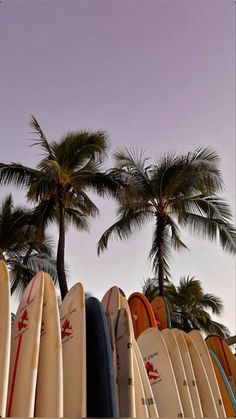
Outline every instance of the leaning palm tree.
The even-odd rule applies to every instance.
[[[44,235],[39,240],[35,219],[31,210],[22,206],[14,206],[12,196],[8,195],[2,202],[0,208],[0,259],[4,260],[9,269],[10,275],[11,293],[16,292],[20,293],[28,284],[34,274],[39,270],[43,270],[51,275],[55,282],[57,281],[56,265],[52,253],[50,242]]]
[[[217,194],[223,189],[223,183],[219,165],[219,158],[217,154],[207,148],[199,148],[195,151],[181,156],[167,154],[154,164],[148,164],[148,159],[141,153],[126,149],[115,153],[115,168],[111,171],[111,175],[120,182],[121,186],[117,195],[117,210],[118,220],[104,232],[98,243],[98,253],[107,248],[108,241],[112,237],[123,239],[129,238],[137,229],[141,229],[149,221],[153,220],[155,224],[152,245],[149,255],[153,263],[153,269],[159,280],[160,294],[163,295],[164,289],[164,279],[170,277],[169,263],[172,249],[179,250],[188,248],[181,240],[179,227],[188,228],[193,232],[214,241],[218,240],[225,251],[235,252],[236,248],[235,241],[235,228],[230,224],[231,212],[227,203]]]
[[[71,223],[81,230],[88,230],[88,218],[99,213],[98,209],[87,194],[88,189],[94,191],[102,196],[106,193],[112,193],[116,188],[116,182],[105,172],[101,171],[108,147],[107,134],[103,131],[92,132],[88,131],[80,131],[70,132],[61,138],[58,142],[54,141],[49,142],[36,119],[32,116],[30,124],[34,131],[38,136],[38,140],[33,144],[40,146],[43,153],[43,157],[35,169],[16,163],[8,164],[0,163],[0,183],[7,184],[12,183],[20,187],[25,187],[27,199],[36,205],[35,214],[43,231],[50,222],[57,221],[59,228],[59,236],[57,250],[57,266],[58,278],[62,300],[68,291],[64,264],[65,246],[65,233],[67,225]]]
[[[223,338],[224,338],[230,335],[228,328],[222,324],[212,319],[211,314],[219,316],[223,313],[223,304],[221,299],[210,293],[204,293],[201,283],[193,277],[186,277],[188,278],[182,277],[180,280],[179,285],[175,286],[172,282],[165,282],[164,286],[165,290],[165,295],[169,303],[171,316],[172,325],[187,332],[193,329],[201,330],[207,334],[215,334]],[[142,291],[149,301],[152,301],[159,293],[159,287],[157,286],[155,278],[150,280],[150,278],[145,281]]]

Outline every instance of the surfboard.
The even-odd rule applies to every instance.
[[[117,357],[116,353],[115,330],[115,324],[118,311],[121,307],[121,294],[117,286],[113,286],[107,291],[101,301],[107,318],[109,330],[110,340],[112,350],[113,364],[116,381],[116,388],[117,410],[119,416],[118,394],[117,377]]]
[[[134,351],[138,364],[140,374],[145,396],[147,408],[148,410],[148,417],[159,417],[159,416],[152,389],[150,383],[146,370],[144,362],[139,348],[136,340],[134,338],[132,342],[134,350]]]
[[[221,364],[214,352],[210,349],[209,348],[209,352],[213,363],[213,365],[219,386],[224,404],[225,411],[227,417],[234,417],[236,412],[236,401],[232,390],[228,381],[227,377]]]
[[[230,359],[231,359],[225,343],[221,338],[215,335],[211,335],[206,338],[206,343],[209,349],[213,349],[212,350],[215,354],[220,362],[224,370],[232,389],[235,395],[236,395],[236,382],[234,378],[236,374],[236,361],[233,359],[231,362]]]
[[[34,417],[35,394],[37,374],[39,353],[42,308],[43,302],[44,280],[44,272],[39,272],[33,278],[25,290],[22,297],[17,311],[15,320],[13,325],[10,364],[9,384],[8,389],[7,416],[20,417]]]
[[[150,303],[154,313],[157,323],[157,327],[161,330],[165,329],[166,328],[171,328],[171,323],[170,312],[168,307],[168,303],[165,297],[160,296],[156,296],[152,302]]]
[[[178,388],[179,393],[183,408],[184,416],[187,417],[194,417],[194,411],[191,397],[189,388],[187,384],[187,379],[183,363],[178,345],[174,334],[171,329],[164,329],[161,334],[166,344],[171,361],[173,368]]]
[[[166,345],[158,329],[156,328],[148,328],[137,339],[138,344],[141,351],[152,389],[158,411],[161,417],[183,417],[183,410],[172,365],[170,359]]]
[[[119,413],[120,417],[136,417],[135,400],[134,373],[134,355],[132,341],[131,323],[126,309],[122,307],[118,312],[115,328],[116,349],[117,359],[117,381],[118,385],[119,405]]]
[[[48,274],[44,273],[44,292],[40,340],[39,361],[38,366],[37,383],[35,405],[35,417],[63,417],[63,383],[62,360],[62,352],[61,333],[59,311],[56,293],[52,279]]]
[[[187,344],[191,359],[196,379],[197,384],[202,408],[204,417],[218,417],[218,413],[212,392],[208,378],[206,373],[205,368],[199,353],[195,345],[190,336],[186,332],[182,331],[182,333]]]
[[[233,354],[230,348],[224,340],[222,340],[222,346],[224,351],[225,357],[226,358],[230,369],[232,380],[231,387],[233,391],[235,396],[236,396],[236,359]]]
[[[150,327],[157,327],[157,322],[151,306],[149,302],[145,296],[142,293],[136,292],[131,294],[128,300],[128,302],[130,309],[132,320],[134,330],[134,334],[136,339],[143,331]]]
[[[135,399],[135,407],[136,417],[142,417],[146,418],[149,417],[144,388],[138,363],[135,351],[133,348],[134,369],[134,379]],[[132,341],[132,345],[133,347],[133,343]]]
[[[101,303],[95,297],[90,297],[86,302],[86,313],[87,365],[87,417],[113,417],[117,416],[117,406],[115,386],[115,377],[112,358],[112,353],[110,343],[109,331],[107,321],[104,310]]]
[[[132,315],[129,303],[126,297],[124,292],[119,288],[116,290],[119,294],[120,304],[121,308],[125,308],[128,316],[130,330],[131,336],[131,340],[134,351],[134,372],[139,379],[135,378],[134,382],[135,384],[135,402],[136,416],[146,416],[146,411],[145,406],[142,406],[143,403],[147,405],[148,416],[152,417],[154,416],[158,417],[158,414],[153,394],[147,375],[142,356],[139,349],[136,341],[134,328],[132,319]],[[145,396],[145,403],[141,400],[143,393]],[[143,407],[144,409],[143,414],[141,414]],[[155,326],[156,324],[155,318],[154,316]]]
[[[176,329],[172,329],[173,332],[177,341],[180,351],[186,375],[188,385],[191,397],[195,415],[197,417],[203,417],[203,413],[202,409],[195,375],[191,360],[190,354],[188,349],[187,344],[180,330]]]
[[[210,384],[216,405],[219,417],[225,417],[226,415],[223,402],[218,383],[213,366],[212,362],[206,343],[201,334],[200,331],[196,330],[192,330],[189,334],[195,345],[201,358],[205,368]]]
[[[1,323],[0,346],[0,416],[5,418],[6,414],[7,394],[10,361],[10,357],[11,319],[10,292],[10,287],[7,267],[4,262],[0,259],[0,315]]]
[[[65,297],[60,307],[61,338],[62,340],[63,367],[63,390],[64,412],[64,417],[86,417],[86,330],[85,307],[85,300],[83,287],[81,283],[76,283],[69,291]]]

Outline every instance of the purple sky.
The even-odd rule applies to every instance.
[[[19,161],[27,165],[34,165],[38,160],[37,148],[29,148],[30,130],[28,124],[30,114],[34,114],[50,139],[56,139],[70,129],[105,129],[109,134],[112,144],[111,151],[123,146],[138,146],[144,148],[147,154],[155,159],[165,152],[183,152],[195,149],[198,145],[207,145],[217,150],[222,159],[222,170],[226,188],[224,196],[234,206],[235,151],[234,56],[234,1],[188,1],[97,1],[22,1],[3,0],[0,5],[0,80],[1,162]],[[101,234],[115,219],[113,203],[95,198],[101,212],[100,218],[92,221],[90,234],[82,234],[73,229],[69,230],[67,238],[66,258],[71,270],[70,285],[80,280],[86,289],[100,298],[111,285],[119,285],[127,294],[140,289],[143,280],[151,275],[151,268],[147,260],[152,234],[152,223],[126,243],[112,242],[107,252],[98,259],[96,253],[96,243]],[[214,293],[222,298],[225,305],[225,311],[221,320],[234,332],[235,292],[235,270],[233,258],[208,242],[184,233],[183,237],[191,249],[190,253],[173,256],[172,273],[176,284],[182,275],[194,275],[204,283],[205,291]],[[14,193],[16,202],[23,202],[21,193]],[[1,188],[1,199],[5,194],[7,189]]]

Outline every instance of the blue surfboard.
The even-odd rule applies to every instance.
[[[106,316],[102,305],[99,300],[91,296],[86,302],[86,335],[87,357],[87,417],[114,417],[118,416],[116,395],[115,388],[115,378],[112,355],[109,331]]]

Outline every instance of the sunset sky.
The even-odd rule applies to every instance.
[[[126,146],[143,148],[153,162],[166,152],[180,153],[193,150],[200,145],[209,146],[218,152],[221,158],[225,190],[223,195],[231,205],[234,213],[235,167],[235,68],[234,64],[235,2],[228,0],[183,0],[105,1],[101,0],[71,1],[2,0],[0,4],[0,92],[1,162],[15,161],[27,165],[34,166],[40,158],[37,148],[31,148],[29,140],[32,136],[28,123],[31,114],[35,115],[50,140],[58,139],[69,130],[86,129],[102,129],[108,132],[111,144],[109,164],[112,164],[112,151]],[[67,235],[66,258],[70,271],[69,286],[79,281],[83,283],[85,289],[100,299],[111,285],[119,285],[127,295],[140,290],[144,279],[152,276],[151,267],[147,259],[151,244],[153,224],[149,225],[127,242],[112,241],[107,251],[98,258],[96,252],[97,241],[101,235],[115,220],[114,203],[93,197],[101,212],[100,217],[91,221],[90,234],[77,232],[74,228],[70,228]],[[181,276],[194,276],[203,283],[205,291],[213,293],[222,298],[225,308],[221,321],[235,334],[235,271],[234,258],[224,252],[218,247],[196,236],[191,236],[185,231],[182,236],[191,250],[186,254],[173,255],[171,266],[173,280],[176,285]],[[14,203],[24,203],[24,193],[14,191]],[[0,200],[13,188],[0,188]],[[56,227],[53,232],[56,241]]]

